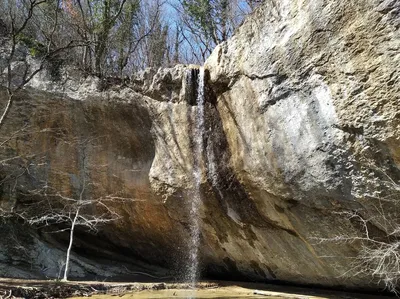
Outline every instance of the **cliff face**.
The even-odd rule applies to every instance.
[[[353,1],[349,3],[333,1],[268,1],[238,31],[230,41],[217,47],[206,65],[211,74],[211,82],[219,92],[217,103],[231,154],[230,162],[240,182],[261,214],[275,225],[275,230],[251,227],[257,237],[254,250],[233,253],[233,260],[254,261],[263,269],[272,269],[265,276],[299,281],[318,282],[325,284],[364,284],[356,276],[343,282],[338,277],[356,265],[348,260],[359,249],[360,243],[332,242],[316,245],[317,241],[309,238],[365,237],[360,221],[372,219],[369,230],[377,238],[389,235],[392,229],[383,224],[383,217],[397,225],[396,219],[387,216],[388,208],[397,211],[398,185],[388,181],[398,182],[399,174],[399,50],[399,3],[395,1]],[[376,206],[383,202],[385,206],[382,218]],[[354,211],[361,211],[356,217]]]
[[[206,63],[206,95],[201,186],[202,198],[199,214],[201,231],[200,252],[204,273],[226,278],[244,278],[264,281],[274,280],[330,286],[345,285],[351,287],[371,286],[364,274],[342,276],[355,266],[348,261],[360,252],[363,242],[319,241],[340,236],[344,239],[365,237],[365,222],[371,236],[377,240],[393,238],[393,226],[397,225],[397,207],[400,154],[399,94],[400,40],[400,5],[395,1],[303,1],[268,1],[242,25],[231,40],[218,46]],[[98,83],[89,78],[80,82],[66,78],[62,86],[49,82],[45,77],[38,77],[27,90],[18,95],[2,129],[2,160],[9,159],[1,168],[2,185],[1,204],[5,207],[30,199],[33,190],[45,181],[61,193],[76,194],[80,189],[82,176],[93,182],[85,191],[87,197],[112,196],[129,199],[114,205],[121,219],[101,228],[97,237],[79,231],[73,259],[72,276],[129,274],[125,266],[109,265],[106,260],[117,260],[130,269],[184,269],[187,252],[190,220],[189,212],[194,186],[193,167],[195,159],[196,117],[197,110],[192,87],[196,73],[187,67],[178,66],[172,69],[145,72],[133,79],[129,86],[99,91]],[[11,241],[0,249],[0,272],[4,275],[39,275],[39,268],[51,277],[57,274],[67,236],[22,231],[19,224],[3,224],[2,238],[13,239],[13,234],[29,239],[28,252],[16,254]],[[31,263],[33,271],[24,270]],[[44,248],[50,253],[42,256]]]

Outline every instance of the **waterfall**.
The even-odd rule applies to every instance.
[[[197,102],[195,118],[194,147],[194,161],[193,170],[194,186],[193,197],[191,201],[190,214],[190,233],[191,237],[189,243],[189,263],[187,277],[193,288],[194,287],[199,278],[199,259],[198,255],[199,251],[200,235],[200,218],[199,211],[202,199],[201,198],[201,187],[203,156],[203,140],[205,129],[204,102],[205,104],[204,91],[204,68],[201,67],[198,75],[198,83],[196,103]]]

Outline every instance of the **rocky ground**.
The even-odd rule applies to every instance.
[[[24,298],[28,299],[31,298],[37,299],[46,298],[58,298],[81,297],[86,297],[94,295],[105,295],[122,296],[128,293],[135,293],[146,290],[181,289],[186,289],[190,286],[186,284],[170,283],[117,283],[93,281],[75,281],[63,282],[55,280],[32,280],[10,279],[4,279],[4,278],[0,280],[0,298]],[[206,288],[217,288],[219,284],[213,283],[201,283],[198,287],[203,289]]]
[[[27,299],[58,298],[76,298],[91,297],[101,299],[105,299],[117,296],[128,298],[243,298],[266,298],[317,299],[340,299],[361,298],[365,299],[380,298],[388,298],[390,297],[374,294],[365,294],[349,293],[316,289],[310,289],[282,286],[252,283],[230,282],[202,282],[197,284],[196,290],[193,290],[189,284],[173,282],[163,283],[123,283],[91,281],[67,282],[63,282],[52,280],[27,280],[0,278],[0,299],[27,298]]]

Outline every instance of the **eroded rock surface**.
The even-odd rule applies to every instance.
[[[400,9],[397,1],[305,1],[267,1],[238,30],[232,39],[218,46],[206,63],[206,94],[200,218],[201,233],[200,252],[204,273],[227,279],[234,278],[354,287],[373,287],[374,283],[362,275],[345,275],[353,266],[349,261],[360,251],[360,242],[318,242],[322,239],[339,236],[362,237],[364,232],[358,221],[350,220],[346,213],[358,213],[359,219],[371,219],[370,228],[376,238],[384,238],[392,232],[376,218],[376,198],[391,198],[383,204],[385,211],[398,209],[392,199],[398,197],[400,127],[399,123]],[[122,219],[101,228],[97,237],[80,231],[75,249],[75,276],[91,274],[106,275],[89,264],[115,259],[130,266],[125,272],[122,267],[107,268],[110,276],[145,268],[154,272],[162,269],[184,269],[189,235],[189,209],[194,187],[193,168],[197,105],[193,98],[194,66],[178,66],[166,70],[148,70],[117,87],[105,87],[94,78],[76,79],[65,77],[63,87],[47,80],[45,74],[32,82],[27,90],[18,95],[2,131],[3,140],[2,157],[13,160],[2,165],[2,206],[6,207],[27,199],[26,193],[45,181],[66,193],[77,193],[83,173],[94,183],[85,196],[111,195],[130,199],[115,207]],[[1,272],[10,275],[25,265],[21,260],[11,262],[12,248],[0,249],[0,265],[13,265],[15,271]],[[60,249],[68,236],[43,236],[34,234],[32,240],[44,240],[48,247]],[[38,275],[39,262],[30,262]],[[59,270],[53,269],[48,275],[53,275]],[[89,157],[86,165],[81,157]]]
[[[400,59],[399,4],[395,1],[355,1],[348,3],[337,1],[269,1],[242,26],[231,40],[219,46],[206,63],[211,75],[211,82],[219,93],[218,108],[231,154],[230,162],[240,182],[261,214],[275,224],[275,230],[252,227],[257,239],[253,250],[237,251],[238,245],[232,246],[229,251],[239,267],[247,268],[249,260],[262,269],[268,278],[285,276],[291,280],[327,284],[363,285],[362,276],[349,278],[345,283],[338,277],[350,267],[347,257],[354,256],[355,244],[311,244],[309,236],[330,238],[347,235],[354,236],[357,226],[341,215],[344,210],[361,210],[366,219],[373,217],[362,208],[376,204],[372,196],[381,197],[386,193],[396,192],[397,186],[388,186],[382,176],[388,176],[396,182],[399,176],[398,148],[399,144],[399,63]],[[378,230],[385,230],[377,222]],[[373,214],[374,209],[365,208]],[[229,245],[237,243],[235,238]]]

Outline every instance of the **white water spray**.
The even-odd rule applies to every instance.
[[[191,238],[189,246],[189,264],[187,278],[194,288],[199,278],[199,255],[198,257],[200,241],[200,218],[199,211],[202,199],[201,198],[201,186],[203,157],[203,140],[205,129],[204,105],[205,101],[204,94],[204,68],[200,68],[198,78],[198,90],[196,102],[197,104],[195,122],[196,123],[194,138],[194,163],[193,167],[194,187],[193,197],[191,202],[190,215],[190,230]]]

